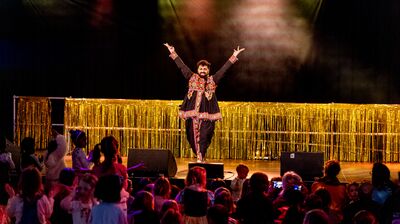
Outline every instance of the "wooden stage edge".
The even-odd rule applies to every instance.
[[[280,160],[234,160],[230,159],[220,160],[211,160],[211,159],[206,161],[209,163],[224,163],[224,180],[232,180],[236,175],[236,167],[240,162],[248,166],[250,171],[248,177],[250,177],[253,173],[258,172],[262,172],[267,174],[269,178],[276,177],[280,176]],[[338,177],[341,182],[349,183],[354,182],[360,182],[366,180],[371,180],[371,172],[373,164],[372,162],[340,162],[341,167],[341,171]],[[174,178],[181,179],[185,179],[186,175],[187,175],[189,162],[196,162],[195,158],[175,158],[177,165],[177,172]],[[399,177],[400,167],[400,163],[383,163],[391,170],[391,177],[392,181],[398,181]],[[67,155],[65,159],[68,167],[71,167],[71,157]],[[123,164],[127,166],[127,157],[123,157]]]

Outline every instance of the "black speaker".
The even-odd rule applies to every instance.
[[[188,165],[188,169],[190,169],[195,166],[199,166],[205,168],[206,170],[206,175],[208,179],[220,178],[223,179],[224,177],[224,164],[222,163],[203,163],[189,162]]]
[[[177,166],[175,158],[170,150],[162,149],[129,149],[128,156],[128,168],[142,162],[144,163],[144,167],[130,172],[136,177],[157,177],[163,175],[167,177],[174,177],[177,172]]]
[[[320,152],[282,152],[281,155],[280,174],[282,177],[284,173],[288,171],[293,171],[300,175],[304,181],[314,181],[316,177],[322,177],[323,175],[324,157],[324,153]]]

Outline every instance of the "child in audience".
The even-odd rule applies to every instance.
[[[223,205],[219,204],[215,204],[208,209],[207,216],[207,223],[210,224],[229,224],[229,215],[228,211]]]
[[[347,204],[349,204],[359,200],[358,192],[359,190],[359,184],[355,182],[351,182],[353,183],[348,184],[347,188],[347,192],[348,202]]]
[[[122,186],[120,194],[120,201],[119,205],[125,213],[125,217],[127,214],[127,205],[128,199],[130,195],[126,190],[127,186],[127,178],[128,180],[127,168],[122,164],[118,162],[119,148],[119,144],[115,137],[111,136],[107,136],[102,139],[100,147],[102,152],[104,156],[104,160],[97,166],[93,167],[93,173],[99,178],[103,176],[116,175],[120,177]]]
[[[89,223],[89,218],[93,207],[98,204],[94,197],[94,191],[97,181],[97,177],[91,174],[86,173],[80,178],[79,183],[75,190],[71,192],[71,194],[61,201],[61,207],[67,211],[72,214],[73,222],[74,224],[78,223],[85,224]]]
[[[312,209],[306,213],[303,222],[303,224],[330,224],[329,216],[326,213],[326,212],[321,209]]]
[[[164,212],[162,217],[160,221],[160,224],[184,224],[183,221],[182,216],[179,212],[179,211],[173,209],[169,209],[165,212]]]
[[[49,196],[45,195],[43,192],[42,178],[39,172],[36,168],[32,167],[26,167],[22,172],[20,177],[18,194],[15,194],[12,188],[10,186],[7,190],[10,196],[7,207],[7,213],[10,218],[15,218],[15,223],[47,223],[53,211],[53,206],[54,200],[51,195],[58,192],[51,192]]]
[[[100,177],[98,181],[95,190],[94,195],[99,201],[100,199],[100,204],[93,207],[90,218],[89,223],[96,224],[105,224],[114,223],[123,224],[127,224],[127,219],[126,215],[119,204],[121,199],[120,193],[123,186],[121,179],[119,175],[111,174],[113,175],[105,175]]]
[[[171,191],[171,188],[170,183],[168,179],[164,177],[159,177],[154,183],[153,191],[154,201],[154,208],[157,213],[160,213],[161,211],[162,206],[165,201],[169,199]]]
[[[65,137],[57,132],[57,131],[53,129],[52,131],[52,135],[54,139],[49,142],[47,152],[44,157],[44,163],[46,167],[46,185],[51,186],[55,183],[57,183],[59,178],[60,173],[66,166],[64,159],[67,150]]]
[[[43,165],[35,154],[35,140],[31,137],[25,137],[21,142],[21,160],[20,165],[21,171],[26,168],[29,167],[35,167],[40,171],[42,171],[43,167]]]
[[[10,176],[9,174],[12,169],[15,169],[15,165],[12,159],[12,156],[10,152],[6,152],[6,138],[0,135],[0,223],[5,223],[7,218],[5,210],[9,196],[6,191],[6,186],[10,185]]]
[[[133,203],[135,198],[134,198],[132,194],[133,190],[133,183],[131,179],[127,179],[127,187],[126,191],[128,195],[127,201],[126,205],[127,203],[127,209],[128,209],[127,213],[129,213],[129,209],[133,207]]]
[[[173,210],[179,213],[180,213],[179,211],[179,207],[178,203],[174,200],[173,199],[169,199],[164,202],[160,211],[161,216],[163,216],[166,211],[169,210]]]
[[[245,165],[243,164],[239,164],[236,168],[237,175],[231,183],[232,197],[235,203],[236,202],[241,198],[241,196],[243,184],[246,179],[249,172],[249,168]]]
[[[59,178],[59,182],[52,186],[55,187],[59,189],[58,193],[54,195],[54,203],[53,212],[50,219],[51,223],[64,224],[69,224],[73,222],[72,217],[72,215],[67,211],[62,208],[61,207],[61,201],[68,196],[69,196],[74,189],[75,179],[75,171],[71,168],[64,168],[60,173]]]
[[[240,199],[237,203],[236,216],[240,223],[248,224],[265,223],[273,223],[273,210],[272,203],[266,193],[269,185],[268,175],[260,172],[255,172],[251,177],[249,181],[249,192]]]
[[[101,161],[101,144],[99,143],[97,144],[96,144],[94,148],[90,151],[89,155],[90,165],[91,169],[93,169],[93,167],[100,165]]]
[[[366,210],[362,210],[357,213],[356,214],[353,218],[353,223],[356,224],[379,224],[378,218],[376,217],[374,213],[371,212]]]
[[[228,189],[224,187],[219,187],[221,188],[217,188],[214,192],[214,205],[215,205],[219,204],[224,206],[226,209],[228,213],[228,223],[231,224],[237,224],[238,222],[237,220],[232,217],[236,210],[235,203],[234,205],[233,199],[231,193]]]
[[[160,220],[158,214],[154,209],[154,201],[153,196],[150,192],[142,190],[136,193],[134,203],[135,210],[128,214],[128,223],[143,224],[159,224]]]
[[[320,188],[325,188],[329,193],[331,197],[331,204],[329,205],[331,210],[337,213],[340,218],[342,215],[342,210],[345,204],[347,195],[346,186],[339,181],[338,176],[341,170],[340,162],[336,160],[329,160],[325,162],[324,171],[324,176],[314,181],[311,187],[312,192],[314,192]]]
[[[86,146],[87,142],[86,133],[80,130],[70,130],[71,138],[72,141],[75,146],[75,147],[72,153],[72,168],[76,170],[77,171],[84,170],[88,170],[89,168],[90,159],[87,158],[85,153],[83,150]]]
[[[185,223],[207,223],[207,209],[211,206],[211,202],[214,201],[214,193],[206,189],[206,169],[202,167],[198,166],[193,166],[189,171],[185,180],[185,188],[181,190],[178,194],[175,199],[178,203],[180,207],[180,210],[183,215],[183,219]]]

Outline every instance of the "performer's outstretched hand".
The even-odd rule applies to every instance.
[[[164,43],[164,44],[168,49],[171,54],[175,52],[175,51],[174,47],[168,44],[169,43]]]
[[[239,49],[241,48],[238,46],[236,50],[235,48],[234,51],[233,55],[236,57],[243,51],[246,49],[244,48]]]

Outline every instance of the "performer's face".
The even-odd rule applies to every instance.
[[[198,74],[201,76],[205,76],[209,74],[209,67],[205,65],[199,65],[198,70]]]

